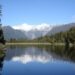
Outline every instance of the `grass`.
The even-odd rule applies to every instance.
[[[63,43],[45,43],[47,42],[43,43],[39,43],[37,42],[35,43],[6,43],[6,45],[66,45]]]

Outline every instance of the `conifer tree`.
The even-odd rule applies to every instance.
[[[3,33],[1,20],[2,14],[2,6],[0,4],[0,43],[5,44],[4,36]]]

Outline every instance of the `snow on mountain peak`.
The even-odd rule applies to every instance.
[[[51,29],[52,28],[49,24],[43,23],[39,25],[30,25],[25,23],[21,25],[15,25],[11,27],[17,30],[23,30],[25,31],[36,30],[34,29],[42,31],[44,30],[48,30],[47,31]]]

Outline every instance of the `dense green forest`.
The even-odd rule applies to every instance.
[[[47,42],[54,43],[55,42],[59,43],[63,43],[67,41],[70,43],[75,43],[75,27],[74,27],[69,30],[65,32],[60,32],[50,36],[47,36],[39,38],[36,40]]]
[[[3,33],[1,26],[0,27],[0,43],[5,44],[5,41]]]

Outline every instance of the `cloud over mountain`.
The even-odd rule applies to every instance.
[[[6,39],[14,38],[19,39],[25,39],[23,38],[28,39],[34,39],[39,37],[44,36],[50,31],[52,27],[48,24],[43,23],[43,24],[38,25],[34,25],[24,24],[11,26],[5,26],[3,27],[4,35]],[[12,34],[13,34],[13,35],[12,36]]]
[[[47,28],[47,30],[50,30],[51,29],[49,24],[44,23],[37,25],[30,25],[25,23],[20,25],[15,25],[11,27],[18,30],[30,31],[31,30],[41,30],[39,31],[44,30]]]

